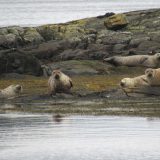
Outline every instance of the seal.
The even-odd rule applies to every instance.
[[[51,75],[48,81],[48,86],[49,94],[51,95],[55,95],[57,93],[70,93],[70,89],[74,86],[73,85],[71,78],[63,73],[59,70],[54,70]]]
[[[104,61],[105,62],[107,62],[116,66],[125,66],[132,67],[141,66],[155,68],[159,66],[160,64],[160,53],[156,53],[155,55],[141,55],[125,56],[126,57],[120,56],[114,56],[109,58],[105,58]]]
[[[123,88],[133,88],[143,86],[148,86],[149,84],[148,85],[148,80],[146,76],[147,75],[140,75],[142,76],[138,76],[133,78],[123,78],[120,83],[120,86]]]
[[[17,84],[18,85],[11,85],[4,89],[0,90],[0,98],[14,98],[18,96],[22,93],[23,89],[21,85]]]
[[[156,69],[149,68],[145,70],[145,74],[147,77],[148,81],[151,87],[152,86],[160,86],[160,68]]]

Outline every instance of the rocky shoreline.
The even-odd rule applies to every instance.
[[[144,73],[145,68],[133,68],[117,67],[103,62],[103,58],[118,55],[141,55],[146,54],[151,55],[155,53],[160,52],[160,48],[159,44],[160,40],[160,9],[151,9],[149,10],[137,11],[125,13],[120,15],[120,24],[123,24],[115,28],[106,27],[109,17],[118,16],[113,13],[107,13],[101,16],[73,21],[62,24],[51,24],[35,27],[27,27],[13,26],[0,28],[0,77],[3,82],[3,78],[10,80],[13,78],[17,80],[22,79],[27,75],[31,75],[34,77],[39,77],[43,76],[47,77],[51,74],[51,70],[59,68],[65,73],[72,76],[85,76],[106,75],[113,78],[110,79],[111,83],[116,75],[118,78],[114,83],[118,84],[117,82],[125,75],[132,75],[132,72],[139,73]],[[105,90],[98,90],[91,93],[86,89],[81,92],[80,84],[77,92],[72,95],[57,95],[54,99],[60,101],[65,98],[70,100],[97,99],[128,99],[128,98],[123,91],[118,89]],[[7,102],[23,103],[38,102],[41,100],[48,101],[53,98],[45,95],[38,94],[25,95],[12,100],[7,100]],[[153,92],[159,95],[159,91]],[[80,79],[77,83],[82,83]],[[6,100],[1,100],[1,102],[6,102]],[[119,78],[118,75],[122,75]],[[46,88],[46,85],[42,86]],[[123,21],[124,16],[125,20]]]
[[[16,26],[0,28],[0,74],[9,73],[30,74],[36,76],[43,76],[43,65],[52,68],[50,69],[60,68],[70,74],[94,74],[110,74],[110,71],[115,67],[102,62],[103,58],[115,55],[123,55],[146,54],[152,54],[160,51],[159,41],[160,43],[160,31],[159,33],[160,25],[160,9],[150,9],[152,10],[147,10],[124,13],[128,21],[128,25],[117,30],[107,29],[104,23],[111,14],[111,13],[101,16],[83,19],[61,24],[52,24],[35,27],[22,27]]]
[[[101,92],[96,92],[88,94],[82,93],[84,94],[74,93],[73,95],[59,94],[53,97],[51,97],[45,94],[41,95],[26,95],[19,97],[15,99],[1,100],[0,107],[0,113],[7,113],[11,112],[12,113],[16,112],[33,113],[52,113],[58,115],[64,116],[69,115],[116,115],[136,116],[155,117],[159,117],[160,113],[159,103],[160,103],[159,97],[151,96],[140,98],[142,97],[127,97],[122,91],[117,89]]]

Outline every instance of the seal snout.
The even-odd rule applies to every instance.
[[[21,90],[22,88],[23,87],[19,85],[15,88],[17,88],[17,90]]]
[[[60,78],[59,74],[55,74],[55,79],[59,80],[58,79]]]
[[[103,63],[106,62],[108,58],[103,58]]]
[[[16,88],[15,92],[18,93],[23,92],[23,89],[21,85],[16,85],[16,87],[14,88]]]
[[[125,84],[122,80],[120,83],[121,88],[122,87],[126,86],[125,85]]]
[[[152,73],[150,73],[149,72],[148,77],[152,77]]]

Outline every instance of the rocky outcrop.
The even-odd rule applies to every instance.
[[[145,54],[150,54],[160,51],[159,41],[160,42],[159,32],[160,28],[160,9],[154,9],[150,10],[139,11],[124,13],[119,22],[123,19],[127,19],[125,25],[118,30],[113,30],[107,29],[104,23],[113,17],[117,17],[117,15],[113,15],[113,13],[109,13],[101,16],[73,21],[63,24],[57,24],[45,25],[37,27],[21,27],[17,26],[0,28],[0,52],[4,52],[9,49],[16,48],[16,54],[11,53],[12,56],[15,56],[14,59],[17,59],[17,55],[26,57],[27,56],[32,56],[34,62],[40,60],[42,64],[54,63],[55,62],[71,60],[101,60],[105,57],[109,57],[115,55],[122,55]],[[2,61],[1,68],[2,68],[0,73],[13,72],[30,73],[30,71],[25,72],[28,69],[5,69],[6,65],[3,60],[0,56],[0,61]],[[40,75],[39,70],[34,70],[33,73],[38,72],[35,74]],[[9,64],[10,66],[14,66],[16,62],[7,61],[14,64]],[[21,62],[22,68],[27,66]],[[8,55],[4,58],[8,59]]]
[[[24,32],[23,37],[24,43],[26,44],[30,43],[29,44],[31,43],[32,44],[39,44],[44,41],[43,37],[38,33],[40,32],[36,32],[38,31],[34,28],[27,28]]]
[[[38,76],[42,75],[42,71],[41,66],[39,60],[34,57],[33,55],[29,54],[22,54],[13,50],[7,50],[4,52],[0,51],[0,74],[5,73],[14,73],[25,74],[29,74],[33,75]]]
[[[93,75],[100,74],[98,75],[102,74],[101,75],[105,74],[109,74],[110,69],[112,68],[111,66],[99,61],[95,60],[94,61],[92,60],[68,60],[70,61],[57,62],[48,64],[49,67],[53,70],[57,69],[61,69],[64,73],[71,75]]]

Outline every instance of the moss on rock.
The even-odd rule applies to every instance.
[[[40,43],[44,41],[43,37],[39,34],[35,28],[26,28],[26,29],[24,33],[23,38],[25,42],[26,43],[30,43],[34,44],[35,42],[35,44]]]

